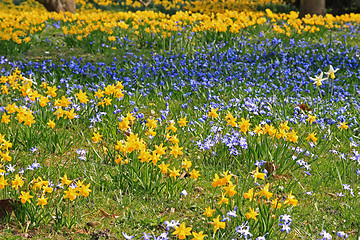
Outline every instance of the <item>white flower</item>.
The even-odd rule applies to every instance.
[[[129,240],[133,238],[134,238],[134,236],[130,236],[123,232],[122,233],[125,238],[125,239]]]
[[[343,238],[348,238],[349,237],[347,233],[346,235],[346,233],[342,231],[338,231],[337,234],[338,237]]]
[[[8,172],[14,173],[13,172],[15,171],[15,167],[16,165],[13,166],[10,164],[6,166]]]
[[[186,197],[188,194],[186,190],[184,190],[181,192],[181,196],[182,195]]]
[[[339,70],[339,68],[338,68],[334,70],[333,66],[331,65],[330,64],[330,68],[328,72],[326,72],[324,73],[328,75],[328,78],[330,76],[333,80],[335,78],[335,74],[333,74]]]
[[[322,238],[322,240],[328,240],[332,239],[332,236],[324,230],[318,235],[324,236]]]
[[[180,225],[179,221],[173,220],[172,219],[169,223],[169,221],[165,221],[164,223],[167,227],[166,228],[168,231],[170,228],[174,228],[175,230],[175,227],[180,226]]]
[[[317,85],[315,86],[320,86],[322,85],[322,81],[326,80],[326,78],[323,78],[323,72],[320,72],[322,73],[318,76],[315,76],[315,78],[312,78],[310,77],[311,80],[315,82],[313,83]]]
[[[291,216],[287,214],[283,214],[285,215],[280,215],[281,221],[286,224],[287,224],[292,222]]]

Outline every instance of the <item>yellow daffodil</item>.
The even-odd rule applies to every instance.
[[[226,223],[221,221],[219,218],[220,218],[220,215],[218,215],[217,218],[214,218],[212,223],[211,223],[214,227],[214,233],[221,228],[221,229],[225,229]]]
[[[31,196],[29,192],[25,192],[21,191],[21,195],[17,198],[21,199],[21,201],[24,205],[27,201],[28,202],[30,203],[30,199],[33,198],[32,194]]]
[[[185,223],[184,222],[180,224],[181,225],[177,227],[176,225],[175,230],[172,234],[175,235],[177,235],[179,239],[185,239],[187,235],[188,236],[191,235],[191,229],[193,228],[189,227],[186,227]]]
[[[253,181],[257,182],[258,177],[259,178],[263,180],[265,179],[265,173],[262,173],[258,172],[258,166],[255,171],[251,172],[252,173],[255,180]]]
[[[255,221],[257,220],[256,216],[259,215],[253,208],[249,208],[250,210],[250,211],[246,213],[246,218],[249,219],[254,219]]]

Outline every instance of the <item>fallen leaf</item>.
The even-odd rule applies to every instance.
[[[76,233],[81,234],[88,234],[88,232],[84,229],[80,229],[76,231]]]
[[[277,179],[281,179],[279,180],[284,179],[286,181],[291,179],[292,178],[288,175],[284,174],[282,175],[275,175],[276,180]]]
[[[101,224],[99,221],[90,221],[86,223],[88,224],[86,225],[93,227],[95,227]]]
[[[103,214],[102,215],[106,217],[110,217],[111,215],[105,211],[100,208],[99,207],[99,211]]]
[[[111,217],[116,219],[121,217],[119,216],[114,214],[110,214],[107,212],[99,208],[99,210],[102,214],[104,217]]]

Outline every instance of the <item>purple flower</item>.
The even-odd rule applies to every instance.
[[[37,151],[38,149],[39,148],[35,145],[34,147],[30,148],[30,151],[33,153]]]

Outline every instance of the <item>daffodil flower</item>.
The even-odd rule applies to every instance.
[[[335,74],[333,74],[339,70],[339,68],[338,68],[334,70],[333,66],[331,65],[330,64],[330,68],[328,72],[326,72],[324,73],[328,75],[328,79],[329,77],[330,76],[333,80],[335,78]]]
[[[322,85],[322,81],[326,80],[328,78],[323,78],[323,72],[320,72],[322,73],[318,76],[315,76],[315,78],[310,77],[311,80],[314,81],[314,85],[315,83],[317,87]]]

